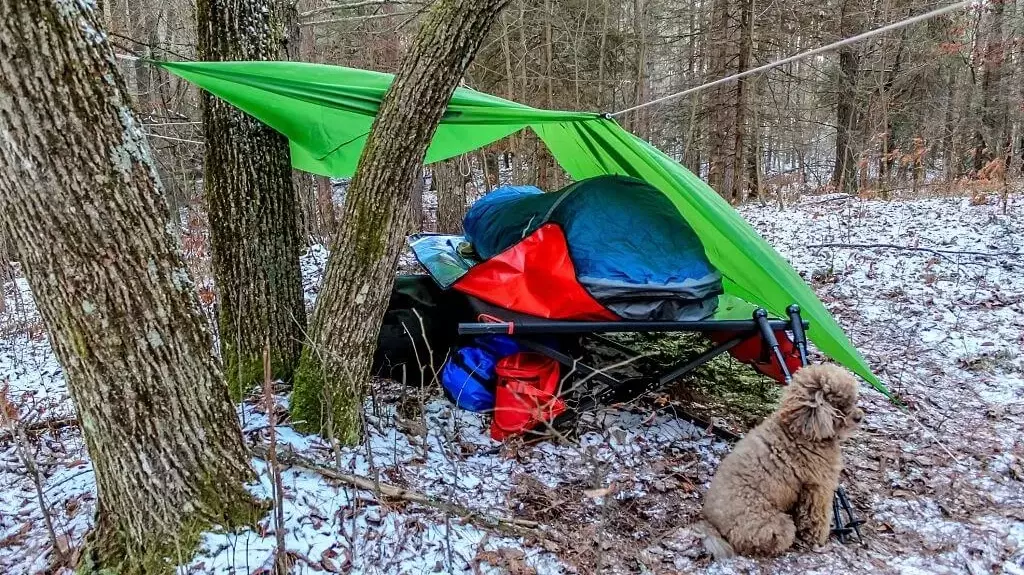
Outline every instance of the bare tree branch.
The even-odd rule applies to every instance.
[[[356,488],[372,492],[382,499],[399,500],[426,506],[448,513],[489,528],[498,529],[518,535],[538,535],[541,527],[539,523],[529,520],[484,514],[453,502],[440,500],[429,495],[381,482],[377,480],[357,475],[342,473],[321,465],[293,452],[278,450],[273,455],[266,444],[257,444],[250,446],[253,454],[263,459],[275,457],[278,462],[318,474],[326,478],[341,482]]]
[[[343,4],[339,3],[327,6],[306,11],[299,14],[299,18],[307,18],[311,16],[345,10],[350,10],[370,6],[399,5],[426,5],[422,2],[401,0],[363,0],[355,2]]]

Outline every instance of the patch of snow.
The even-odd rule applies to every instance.
[[[369,573],[506,572],[512,569],[489,561],[518,561],[542,573],[583,572],[832,573],[1024,573],[1024,353],[1024,258],[853,247],[807,247],[812,244],[885,244],[952,251],[1021,254],[1024,250],[1024,219],[1021,206],[974,205],[959,197],[886,202],[836,196],[811,198],[786,208],[744,206],[740,211],[804,276],[883,379],[908,406],[902,411],[864,385],[861,401],[867,412],[863,430],[847,445],[844,480],[859,514],[866,518],[864,547],[831,542],[818,551],[795,551],[773,560],[738,559],[710,565],[689,526],[699,514],[702,493],[728,446],[678,418],[623,408],[589,415],[577,441],[504,448],[489,438],[487,417],[457,410],[442,398],[425,397],[415,422],[403,421],[396,406],[410,391],[382,382],[366,405],[367,437],[362,445],[335,453],[322,439],[301,434],[286,425],[276,427],[278,443],[320,464],[396,485],[488,515],[533,519],[545,526],[539,539],[514,538],[425,506],[381,502],[373,493],[345,487],[308,471],[284,469],[285,545],[300,558],[299,573],[325,573],[337,569]],[[0,341],[0,378],[10,381],[10,395],[24,418],[60,418],[74,415],[60,367],[47,341],[25,281],[8,284]],[[79,429],[72,427],[37,436],[31,450],[42,472],[47,506],[70,545],[77,546],[93,518],[95,485]],[[0,442],[0,484],[12,486],[0,495],[0,573],[39,573],[46,567],[51,553],[31,481],[14,445]],[[275,536],[269,515],[258,528],[234,534],[207,533],[200,553],[181,570],[190,573],[251,573],[268,564],[274,554]],[[312,246],[301,258],[307,305],[314,303],[328,254],[324,246]],[[238,412],[248,441],[265,440],[268,420],[255,405],[241,404]],[[265,462],[253,459],[260,481],[251,488],[263,498],[271,493]]]

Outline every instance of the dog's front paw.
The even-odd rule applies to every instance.
[[[797,531],[797,540],[804,546],[810,549],[822,546],[827,542],[830,530],[828,524],[808,526]]]

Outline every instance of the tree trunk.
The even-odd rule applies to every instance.
[[[3,292],[5,283],[15,281],[15,275],[12,262],[18,260],[13,244],[9,240],[6,233],[2,227],[0,227],[0,312],[4,311],[6,303],[6,298]]]
[[[956,92],[956,76],[954,71],[951,67],[948,76],[945,103],[945,110],[942,135],[942,158],[944,173],[944,178],[947,184],[951,184],[958,175],[958,169],[954,149],[956,127],[954,123],[954,107]]]
[[[410,212],[408,234],[418,233],[423,231],[423,220],[424,213],[423,194],[425,181],[422,166],[418,171],[411,189],[410,200],[408,208]]]
[[[230,402],[179,248],[167,226],[169,214],[141,128],[130,109],[130,100],[97,16],[83,4],[51,0],[6,0],[0,3],[0,124],[0,216],[5,233],[14,241],[56,354],[63,367],[93,465],[98,489],[97,522],[82,555],[81,573],[171,573],[177,563],[187,562],[202,531],[212,524],[237,525],[253,522],[260,510],[242,484],[253,478],[234,407]]]
[[[548,109],[554,109],[553,64],[553,48],[552,11],[551,0],[544,0],[544,59],[545,73],[546,105]],[[539,138],[535,139],[536,150],[535,161],[537,173],[537,187],[548,192],[558,188],[558,174],[554,159],[546,145]]]
[[[301,244],[300,249],[314,242],[320,242],[324,234],[318,217],[317,202],[318,176],[299,170],[293,170],[293,183],[296,194],[296,215]],[[297,0],[291,0],[284,8],[284,20],[288,33],[287,47],[286,51],[288,59],[303,62],[314,62],[315,37],[312,28],[304,28],[299,25]]]
[[[295,200],[296,226],[300,243],[300,251],[310,243],[311,239],[319,236],[316,219],[316,191],[313,174],[296,169],[292,171],[292,180],[295,193]]]
[[[646,5],[644,0],[633,0],[633,27],[637,42],[635,66],[634,89],[632,96],[632,105],[639,105],[645,100],[646,94],[647,43],[646,38]],[[635,134],[643,138],[649,138],[649,134],[646,133],[644,120],[645,110],[639,108],[626,116],[628,128]]]
[[[836,123],[837,127],[836,138],[835,161],[832,177],[832,184],[837,191],[852,193],[856,191],[857,183],[856,172],[857,164],[852,145],[852,137],[858,128],[858,119],[856,103],[856,81],[859,65],[859,59],[855,48],[847,46],[839,49],[839,80],[836,86]]]
[[[287,138],[227,103],[203,92],[203,110],[206,145],[204,186],[209,208],[213,271],[219,294],[221,348],[230,390],[236,399],[263,379],[262,353],[266,340],[270,341],[273,378],[290,381],[300,356],[306,319],[298,257],[301,244],[297,226],[298,219]],[[197,5],[200,57],[204,60],[275,60],[284,52],[289,28],[289,0],[200,0]]]
[[[709,162],[708,184],[724,197],[734,200],[742,199],[745,171],[744,152],[744,132],[746,101],[745,80],[741,78],[733,83],[726,84],[712,91],[708,103],[710,108],[708,116]],[[712,24],[716,45],[712,48],[711,63],[712,77],[723,77],[744,71],[749,67],[752,33],[752,18],[750,0],[723,0],[715,2]]]
[[[733,155],[731,159],[735,179],[731,192],[734,201],[739,202],[744,199],[744,192],[747,186],[744,180],[745,155],[747,148],[745,143],[746,135],[746,118],[748,103],[748,79],[742,78],[736,80],[736,110],[732,137],[734,141],[732,145]],[[753,6],[754,0],[741,0],[742,4],[740,10],[740,42],[736,73],[742,73],[750,68],[753,40]]]
[[[330,178],[323,176],[314,176],[314,181],[316,189],[316,203],[318,223],[318,227],[320,234],[319,239],[323,242],[329,245],[338,229],[338,219],[333,198],[333,185]]]
[[[604,9],[601,24],[601,33],[598,51],[597,94],[598,107],[600,111],[607,112],[605,78],[605,70],[606,48],[608,32],[609,8],[613,2],[607,0],[604,4]]]
[[[431,166],[433,173],[433,181],[437,196],[437,220],[436,229],[437,233],[452,234],[461,234],[463,230],[463,222],[467,209],[465,182],[458,157],[445,161],[436,163]]]
[[[987,24],[979,41],[984,46],[981,56],[981,133],[989,148],[985,151],[986,161],[1002,157],[1004,148],[1004,129],[1008,123],[1007,99],[1002,89],[1003,68],[1006,58],[1006,43],[1003,30],[1006,0],[997,0],[986,4],[988,12]]]
[[[321,293],[295,382],[291,405],[293,419],[302,430],[317,431],[347,443],[355,443],[361,435],[360,409],[381,320],[387,304],[404,235],[408,227],[408,202],[426,150],[451,96],[495,19],[508,0],[441,0],[433,6],[403,60],[397,75],[380,106],[345,202],[342,228],[333,243]]]

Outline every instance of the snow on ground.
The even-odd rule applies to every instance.
[[[770,573],[1024,573],[1024,254],[1024,210],[1018,201],[1004,216],[1000,207],[951,198],[885,202],[818,196],[783,210],[747,205],[740,211],[809,281],[882,378],[909,407],[903,412],[864,386],[865,427],[847,447],[845,482],[859,513],[867,518],[865,546],[830,543],[818,550],[791,553],[772,561],[739,559],[710,566],[689,526],[698,515],[702,492],[728,446],[679,419],[643,411],[608,410],[594,417],[577,443],[496,448],[482,416],[455,410],[439,397],[408,398],[408,392],[388,383],[367,403],[368,437],[364,445],[336,453],[320,441],[279,425],[277,441],[319,463],[459,504],[485,516],[515,517],[538,522],[542,527],[522,537],[491,529],[478,519],[449,516],[430,507],[385,500],[293,467],[283,471],[286,545],[297,556],[296,573],[654,572]],[[43,333],[24,280],[8,285],[0,342],[0,374],[23,421],[66,420],[73,413],[61,372]],[[61,547],[75,548],[90,524],[95,502],[93,477],[78,429],[71,425],[48,431],[31,430],[30,455],[39,470],[44,497]],[[4,435],[0,446],[0,573],[43,573],[52,554],[35,491],[18,444]],[[237,534],[211,533],[204,537],[200,554],[179,568],[182,573],[254,573],[268,564],[276,541],[270,516],[255,529]],[[314,301],[327,252],[314,248],[302,258],[307,302]],[[238,407],[248,441],[266,441],[267,417],[252,404]],[[271,488],[265,462],[252,460],[260,478],[252,491],[268,498]],[[919,247],[943,252],[861,247],[868,244]],[[1016,253],[1008,257],[949,252]]]

